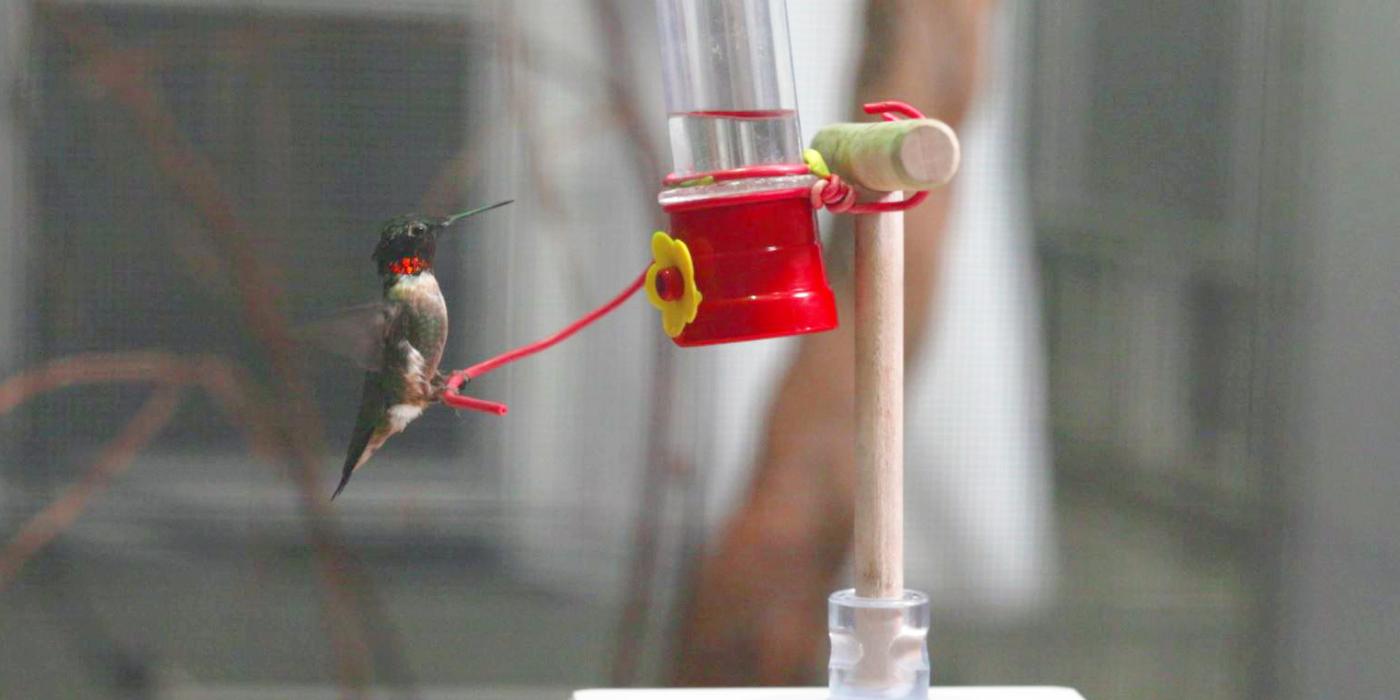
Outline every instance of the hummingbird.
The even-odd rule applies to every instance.
[[[351,477],[393,435],[402,431],[432,403],[439,401],[445,380],[438,371],[448,335],[448,310],[432,268],[438,239],[454,222],[512,203],[508,200],[444,217],[409,214],[385,221],[372,256],[382,283],[382,302],[361,307],[350,316],[363,346],[349,351],[358,353],[366,369],[360,406],[339,484],[332,495],[333,499],[343,491]]]

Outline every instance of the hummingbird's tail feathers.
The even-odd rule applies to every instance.
[[[347,460],[343,467],[341,478],[331,498],[333,501],[345,489],[353,474],[366,463],[382,444],[385,440],[381,439],[364,445],[360,451],[355,452],[353,444],[351,454],[347,456]]]
[[[332,500],[339,496],[346,487],[353,474],[362,460],[367,446],[361,446],[358,451],[352,443],[351,451],[343,467],[341,477],[331,497]]]
[[[447,226],[461,219],[466,218],[513,203],[514,199],[511,199],[480,207],[448,216],[443,221],[443,226]]]
[[[353,469],[348,469],[343,471],[342,476],[338,484],[331,497],[332,501],[336,499],[346,487],[353,473]]]
[[[346,460],[343,466],[341,478],[332,496],[332,500],[344,490],[354,472],[368,460],[387,438],[387,434],[376,438],[378,432],[373,423],[364,423],[357,426],[349,447]]]

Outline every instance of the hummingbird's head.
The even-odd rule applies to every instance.
[[[437,239],[456,221],[511,203],[512,199],[445,217],[435,217],[416,214],[403,215],[386,221],[382,227],[379,241],[372,255],[381,275],[416,275],[431,269],[436,250]]]

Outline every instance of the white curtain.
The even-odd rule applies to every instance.
[[[940,605],[990,612],[1031,609],[1044,599],[1052,579],[1053,541],[1041,358],[1030,231],[1020,164],[1021,136],[1018,129],[1020,40],[1014,21],[1023,8],[1012,2],[998,16],[991,68],[963,137],[964,159],[931,345],[912,368],[908,393],[908,556],[910,585],[928,590]],[[656,320],[648,307],[628,311],[513,375],[510,391],[518,406],[507,439],[508,497],[523,508],[553,516],[511,519],[521,569],[541,580],[612,598],[621,584],[644,454],[645,410]],[[575,149],[548,174],[580,219],[558,220],[523,207],[508,280],[512,323],[540,334],[621,286],[641,259],[650,214],[639,201],[616,131]],[[674,445],[701,468],[707,530],[713,532],[745,489],[771,393],[793,344],[793,339],[675,351],[682,385],[677,400],[687,404]],[[863,18],[859,0],[805,0],[789,4],[800,113],[806,138],[820,126],[849,117]],[[586,65],[599,65],[602,48],[592,38],[586,3],[518,3],[532,42],[582,56]],[[549,116],[586,105],[547,79],[535,78],[539,113],[522,140],[570,142],[559,130],[578,126]],[[647,127],[661,139],[664,115],[654,63],[640,62],[637,90],[656,99]],[[656,50],[649,10],[626,19],[638,51]],[[552,233],[580,242],[569,250],[541,245]],[[585,271],[582,287],[565,284],[572,264]],[[617,168],[608,179],[580,176]],[[591,299],[573,299],[575,289],[586,290]],[[522,192],[532,187],[522,172]]]

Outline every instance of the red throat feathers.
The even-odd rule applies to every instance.
[[[388,271],[396,275],[415,275],[420,273],[429,268],[428,263],[423,258],[415,256],[408,256],[395,261],[391,261],[388,266]]]

